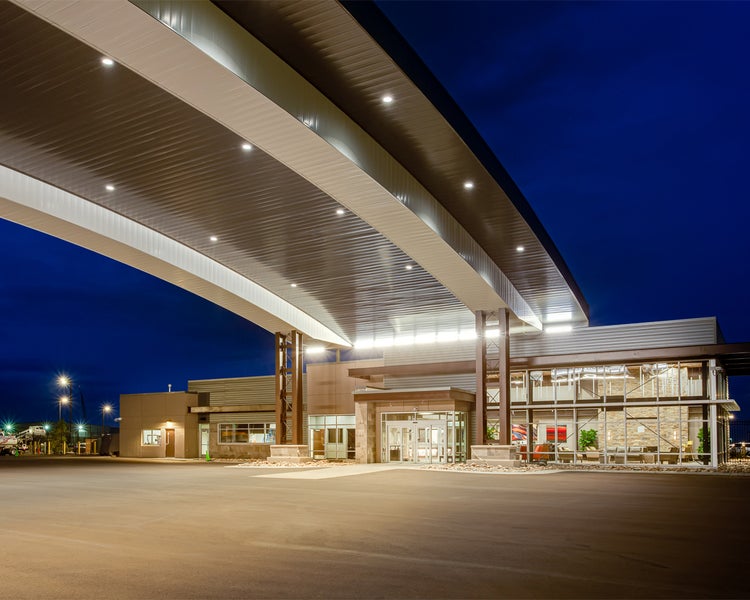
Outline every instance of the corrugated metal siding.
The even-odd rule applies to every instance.
[[[389,366],[409,364],[427,364],[460,360],[473,360],[476,355],[476,340],[469,340],[450,343],[419,344],[408,346],[397,346],[384,350],[384,366]]]
[[[511,338],[511,357],[543,356],[547,355],[606,351],[631,350],[718,343],[716,317],[703,318],[584,328],[565,334],[544,334],[524,335]]]
[[[210,393],[209,406],[230,406],[256,404],[275,404],[275,376],[258,376],[257,377],[231,378],[208,380],[194,380],[188,382],[188,390],[192,392],[206,392]],[[261,412],[209,413],[209,423],[213,426],[219,423],[274,423],[276,419],[275,411],[265,411]],[[307,397],[307,378],[303,375],[303,395]],[[303,423],[308,424],[308,414],[306,404],[303,411]],[[303,443],[307,443],[308,437],[308,428],[303,426]]]
[[[258,377],[236,378],[209,380],[196,380],[188,382],[188,390],[198,392],[210,392],[209,406],[225,406],[255,404],[275,404],[275,376],[260,376]]]
[[[385,377],[385,387],[392,389],[420,389],[438,387],[453,387],[472,392],[476,392],[476,382],[475,375],[471,374],[463,375],[449,375],[413,377]]]
[[[209,415],[209,423],[213,424],[222,423],[251,423],[255,424],[262,423],[275,423],[275,412],[259,412],[257,413],[213,413]]]
[[[624,350],[632,350],[718,343],[722,340],[715,317],[606,326],[577,329],[567,334],[547,334],[541,333],[517,335],[512,336],[510,345],[511,357],[525,357]],[[475,359],[475,340],[452,343],[416,345],[390,348],[384,351],[384,365],[389,366],[412,364],[424,364]],[[395,378],[387,378],[387,382],[392,382]]]

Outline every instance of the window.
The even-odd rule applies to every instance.
[[[143,429],[142,432],[142,445],[149,446],[157,446],[161,444],[161,429]]]
[[[219,440],[219,444],[250,444],[271,443],[275,443],[275,423],[262,423],[258,424],[218,424]]]
[[[339,444],[343,443],[343,429],[334,429],[330,428],[332,429],[328,429],[328,443],[333,444]]]

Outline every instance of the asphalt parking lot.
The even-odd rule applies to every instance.
[[[303,478],[303,470],[243,468],[220,463],[165,463],[108,458],[1,457],[0,462],[0,533],[3,547],[1,589],[5,598],[596,598],[749,598],[746,548],[750,533],[747,507],[750,490],[749,476],[663,473],[621,473],[477,474],[401,469],[327,478]]]

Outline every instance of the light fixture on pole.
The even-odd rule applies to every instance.
[[[112,406],[108,404],[104,404],[101,409],[102,415],[102,426],[101,431],[102,435],[104,434],[105,418],[105,414],[109,414],[112,410]]]
[[[65,396],[66,400],[65,403],[69,404],[70,414],[70,429],[67,435],[72,436],[72,430],[73,425],[72,418],[72,381],[70,377],[65,374],[60,374],[57,379],[58,386],[67,392]],[[68,444],[72,443],[72,437],[69,437],[68,440]],[[60,421],[62,419],[60,410]]]
[[[64,395],[59,398],[59,409],[58,420],[62,422],[62,405],[66,405],[68,404],[70,400],[68,396]]]
[[[59,410],[58,426],[60,429],[60,439],[61,453],[65,455],[64,432],[64,426],[62,423],[62,404],[69,404],[69,397],[64,395],[59,398],[58,406]]]

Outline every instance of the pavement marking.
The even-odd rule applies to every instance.
[[[341,466],[317,468],[298,471],[253,475],[253,477],[289,479],[302,479],[315,480],[326,479],[365,474],[383,471],[401,469],[411,469],[416,468],[413,466],[400,464],[396,465],[377,463],[375,464],[364,464]]]
[[[366,474],[393,470],[416,469],[427,472],[460,473],[487,475],[545,475],[566,472],[562,470],[552,469],[540,471],[481,471],[424,468],[424,464],[414,465],[399,463],[371,463],[365,464],[325,467],[312,467],[291,471],[285,471],[281,473],[273,473],[253,474],[252,477],[289,479],[304,480],[318,480]],[[233,466],[229,468],[252,468],[248,467]]]
[[[73,544],[77,544],[111,550],[119,548],[119,543],[115,542],[102,542],[72,537],[66,532],[62,532],[58,534],[51,533],[47,534],[43,533],[31,532],[26,529],[14,529],[2,527],[0,530],[1,537],[5,539],[26,539],[30,540],[35,539],[41,542],[58,543],[67,546]]]
[[[545,475],[561,473],[571,471],[564,469],[550,469],[540,470],[518,471],[506,471],[478,470],[474,471],[467,469],[452,469],[426,468],[422,467],[420,470],[431,472],[437,472],[460,473],[479,475],[510,475],[514,476],[523,475]]]
[[[328,554],[373,560],[396,561],[402,563],[422,564],[441,568],[493,571],[535,576],[541,579],[554,579],[591,582],[614,586],[628,586],[634,588],[648,590],[650,598],[656,590],[684,593],[684,588],[679,585],[671,583],[657,583],[632,577],[625,568],[621,577],[601,577],[592,572],[577,574],[567,572],[553,571],[542,565],[538,568],[517,567],[503,564],[487,564],[474,561],[466,562],[454,559],[443,559],[400,554],[394,554],[339,548],[258,541],[253,541],[250,545],[261,548],[300,552],[304,554]],[[657,567],[664,568],[664,564]]]

